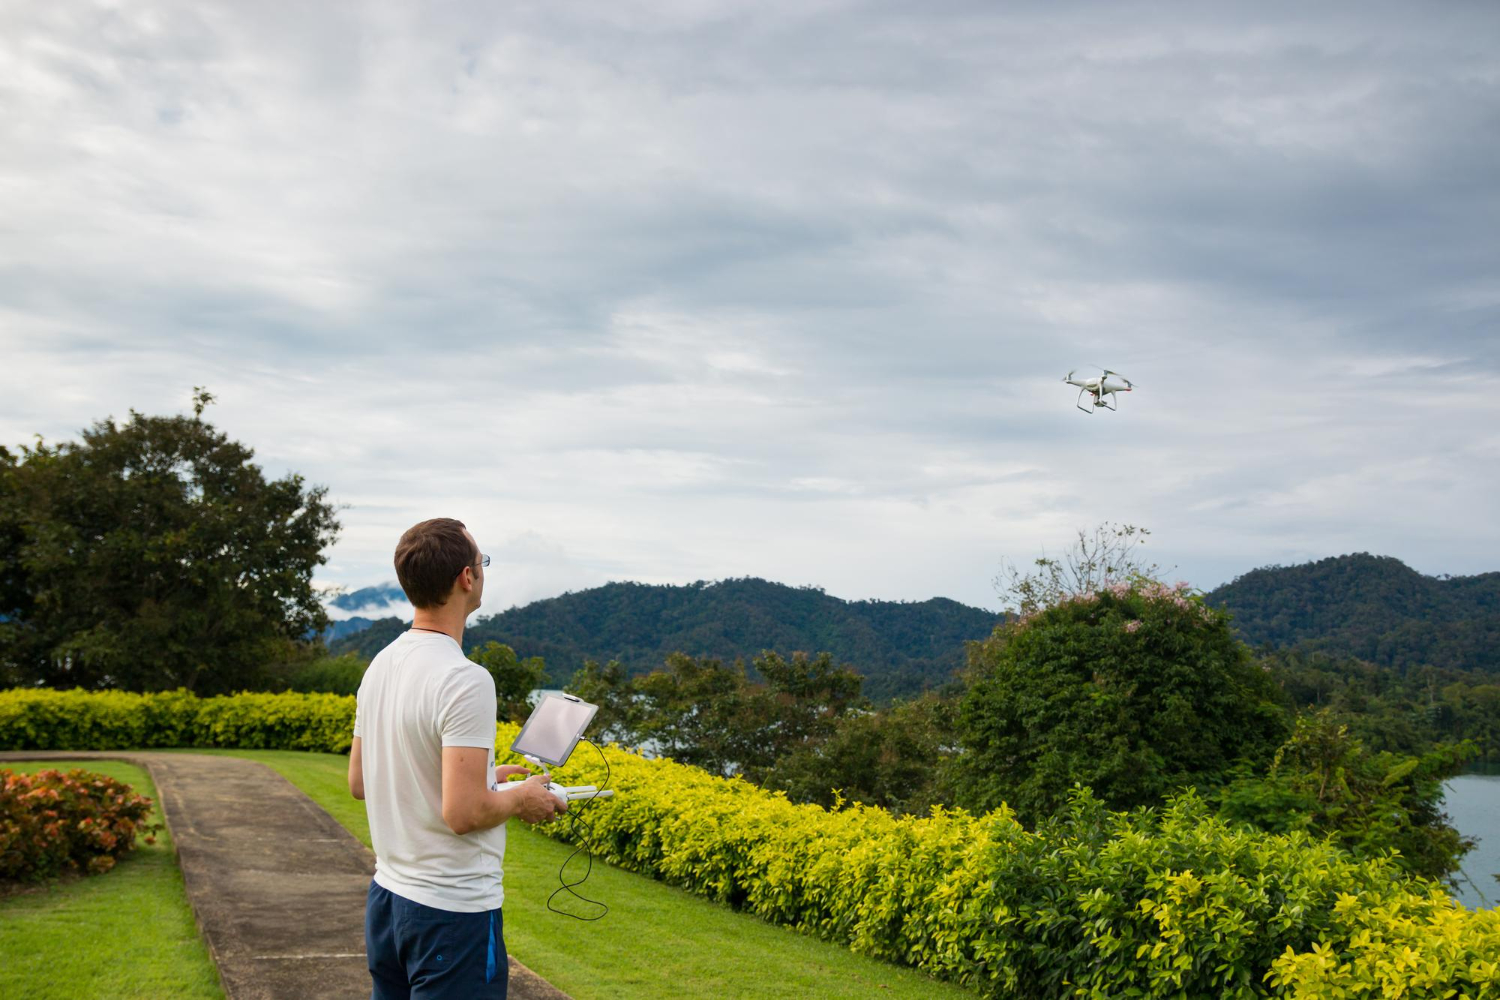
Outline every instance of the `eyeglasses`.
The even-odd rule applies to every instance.
[[[482,567],[489,567],[491,563],[491,557],[486,554],[480,554],[479,560],[479,565]]]

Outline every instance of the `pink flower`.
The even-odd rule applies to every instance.
[[[1125,632],[1130,633],[1134,633],[1141,627],[1142,623],[1140,620],[1131,620],[1124,625]]]

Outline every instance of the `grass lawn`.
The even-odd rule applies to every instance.
[[[99,876],[66,876],[14,895],[0,896],[0,997],[69,1000],[82,997],[141,998],[224,998],[216,971],[195,925],[168,835],[164,830],[152,846],[138,838],[137,849],[123,857],[111,871]],[[0,768],[23,772],[81,767],[125,782],[155,801],[158,793],[146,771],[118,760],[62,762],[2,762]],[[150,819],[161,819],[155,808]]]
[[[871,959],[727,908],[649,878],[595,862],[591,876],[578,892],[609,904],[611,912],[601,920],[586,923],[547,911],[547,897],[558,884],[558,868],[573,848],[541,837],[519,822],[509,826],[505,866],[505,935],[507,947],[519,960],[577,1000],[664,1000],[668,998],[900,998],[915,1000],[962,1000],[975,994],[908,969]],[[264,761],[300,788],[366,845],[370,843],[364,804],[349,797],[346,780],[347,757],[298,751],[212,751]],[[571,904],[587,915],[595,911],[563,894],[555,901],[560,909]],[[569,869],[570,882],[581,874],[581,856]]]

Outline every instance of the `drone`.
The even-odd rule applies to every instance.
[[[1074,378],[1075,371],[1070,371],[1063,382],[1080,387],[1077,408],[1091,415],[1097,407],[1113,411],[1117,409],[1117,397],[1112,401],[1107,401],[1108,397],[1115,397],[1115,393],[1133,391],[1134,385],[1130,380],[1109,369],[1101,369],[1101,376],[1078,379]],[[1090,405],[1085,407],[1081,401],[1086,393],[1090,396]],[[1117,376],[1118,382],[1110,381],[1110,376]]]

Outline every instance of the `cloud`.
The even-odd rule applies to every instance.
[[[949,597],[995,606],[989,581],[1002,556],[1022,561],[1105,519],[1152,526],[1162,560],[1205,587],[1257,565],[1366,549],[1400,556],[1426,572],[1492,571],[1497,352],[1500,105],[1491,46],[1500,15],[1488,6],[1263,5],[1252,11],[1159,5],[728,3],[288,6],[160,3],[18,6],[0,17],[0,158],[0,347],[0,442],[69,437],[97,417],[183,409],[194,384],[220,396],[209,415],[276,473],[295,468],[349,506],[324,579],[357,587],[387,578],[392,541],[410,522],[448,512],[506,547],[491,599],[500,606],[614,578],[682,582],[754,573],[855,597]],[[1140,384],[1115,414],[1080,415],[1060,376],[1092,363],[1120,369]]]

